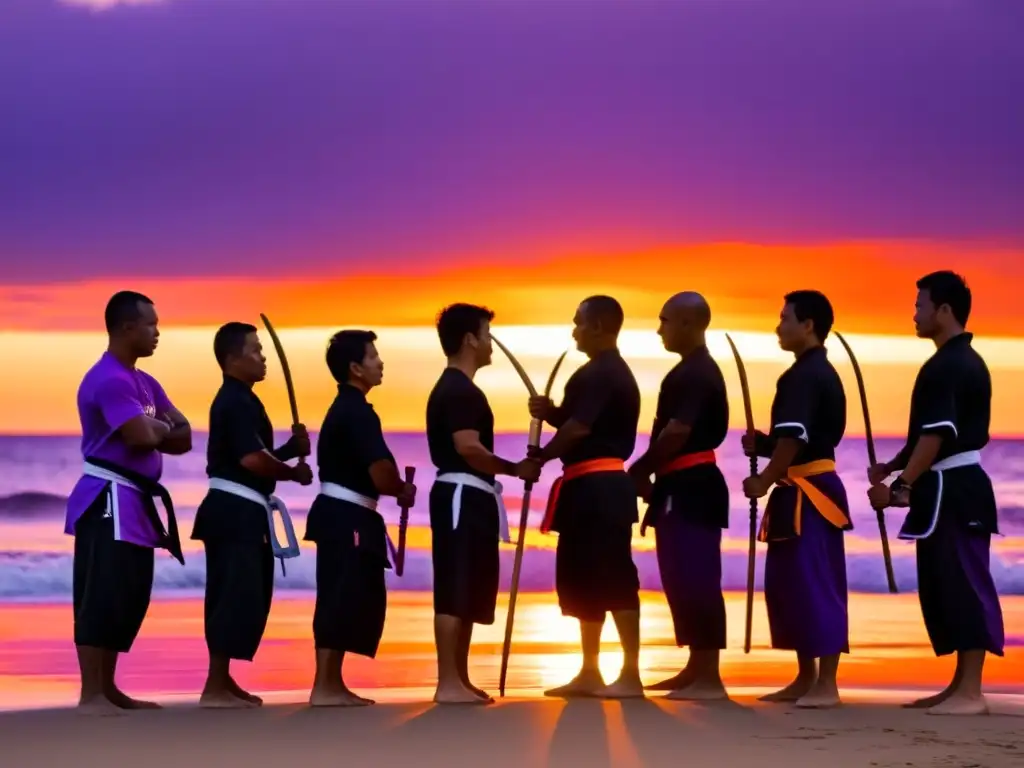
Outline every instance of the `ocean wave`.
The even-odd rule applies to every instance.
[[[43,492],[29,491],[0,496],[0,519],[9,521],[47,519],[64,516],[66,511],[67,497],[62,495]]]
[[[51,599],[70,598],[72,585],[72,557],[70,553],[24,552],[0,552],[0,600]],[[205,559],[202,552],[189,552],[184,567],[162,553],[157,556],[154,592],[157,596],[171,597],[199,591],[205,586]],[[878,554],[847,554],[848,585],[851,592],[884,593],[887,587],[882,561]],[[549,550],[529,550],[525,553],[520,589],[526,592],[547,592],[554,589],[554,552]],[[432,588],[432,569],[430,551],[410,550],[407,554],[405,574],[402,578],[388,571],[388,585],[391,590],[428,591]],[[315,587],[315,550],[305,549],[300,557],[286,561],[287,576],[282,576],[279,564],[275,576],[275,589],[287,591],[312,591]],[[993,552],[991,566],[994,580],[1001,595],[1024,595],[1024,569],[1014,566]],[[723,555],[723,587],[727,590],[745,590],[747,559],[743,552],[728,552]],[[916,592],[917,581],[913,551],[903,554],[893,552],[895,576],[901,592]],[[644,590],[662,590],[655,553],[644,551],[633,554]],[[502,549],[501,589],[508,591],[514,553],[511,549]],[[755,583],[759,591],[763,584],[763,550],[758,555]]]

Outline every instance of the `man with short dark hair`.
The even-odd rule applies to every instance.
[[[380,495],[395,496],[401,505],[412,506],[416,488],[403,480],[383,436],[381,422],[366,394],[382,383],[384,366],[374,343],[377,337],[372,331],[345,330],[333,335],[326,353],[326,364],[338,386],[338,393],[326,415],[318,435],[317,456],[321,489],[309,510],[305,540],[316,543],[316,600],[313,619],[313,632],[316,654],[316,675],[310,698],[311,706],[359,706],[375,703],[350,691],[343,680],[342,667],[346,653],[375,657],[383,631],[387,600],[385,570],[389,568],[386,525],[377,508]]]
[[[798,674],[792,685],[762,698],[767,701],[792,701],[801,708],[829,708],[841,703],[836,678],[840,655],[849,651],[844,530],[852,530],[846,491],[835,469],[835,450],[846,431],[846,398],[841,379],[829,361],[823,345],[834,323],[834,313],[828,298],[818,291],[802,290],[787,294],[776,331],[781,349],[793,353],[796,361],[779,377],[772,405],[770,434],[743,435],[744,453],[771,458],[766,468],[743,482],[744,494],[757,499],[772,490],[762,519],[759,540],[769,542],[765,565],[764,590],[773,647],[797,652]]]
[[[494,417],[486,397],[473,380],[479,369],[491,363],[490,322],[495,314],[483,307],[458,302],[444,309],[437,319],[437,331],[448,364],[429,395],[426,412],[426,430],[431,459],[438,472],[430,494],[434,604],[438,668],[438,682],[434,701],[445,704],[493,702],[493,698],[469,681],[468,658],[474,624],[493,624],[499,578],[499,540],[509,541],[508,524],[497,475],[507,475],[533,482],[540,477],[539,463],[528,459],[515,463],[494,455]]]
[[[729,490],[715,453],[727,436],[729,421],[728,396],[720,368],[707,349],[705,334],[711,319],[710,306],[700,294],[685,291],[667,300],[660,314],[659,334],[667,351],[678,354],[682,360],[663,378],[649,448],[629,469],[640,496],[649,502],[641,532],[648,526],[655,528],[657,558],[662,585],[671,611],[677,645],[690,647],[688,663],[680,673],[648,688],[669,691],[667,699],[714,700],[728,697],[719,673],[720,651],[726,647],[726,610],[722,587],[721,540],[729,521]]]
[[[207,455],[207,471],[211,487],[197,511],[191,538],[202,541],[206,552],[205,635],[210,658],[208,676],[199,705],[210,708],[236,708],[260,706],[262,699],[243,690],[230,675],[231,659],[252,661],[261,641],[272,603],[274,564],[270,525],[271,501],[277,481],[294,481],[306,486],[312,482],[311,470],[304,462],[292,467],[284,462],[310,454],[309,438],[303,425],[294,425],[292,437],[281,447],[273,449],[273,428],[262,403],[252,388],[266,377],[266,360],[255,325],[233,321],[219,328],[214,339],[214,354],[223,374],[223,383],[211,405]]]
[[[981,451],[989,441],[992,387],[991,378],[984,360],[972,346],[973,335],[965,330],[971,311],[971,293],[962,276],[943,270],[919,279],[914,321],[917,337],[931,339],[937,350],[921,367],[912,392],[907,443],[892,461],[869,468],[870,499],[874,507],[910,506],[899,537],[916,542],[919,602],[933,650],[939,656],[956,653],[957,661],[953,679],[944,691],[908,704],[933,714],[966,715],[986,713],[987,706],[981,689],[985,654],[1004,655],[1005,631],[999,598],[990,570],[991,535],[998,533],[998,511],[991,480],[981,465]],[[902,472],[887,488],[882,481],[896,471]]]
[[[115,672],[118,654],[130,651],[147,612],[153,586],[154,548],[164,548],[184,563],[170,494],[159,483],[163,465],[162,454],[181,455],[191,450],[191,428],[154,377],[136,368],[138,359],[152,356],[159,340],[158,319],[152,300],[142,294],[123,290],[110,298],[104,314],[109,339],[107,350],[85,375],[78,390],[77,402],[82,431],[83,474],[68,497],[65,533],[75,536],[73,578],[74,632],[81,674],[80,711],[100,713],[158,706],[130,698],[115,685]],[[153,501],[154,496],[161,497],[168,516],[166,530]]]
[[[637,491],[623,464],[634,451],[640,408],[640,392],[632,372],[618,350],[617,341],[624,319],[623,309],[613,297],[593,295],[582,302],[575,313],[573,339],[589,361],[574,373],[565,386],[563,402],[557,408],[546,396],[530,398],[530,413],[557,428],[556,435],[533,455],[542,462],[561,458],[564,474],[553,484],[541,530],[559,533],[556,551],[556,590],[562,614],[577,618],[581,627],[582,667],[578,675],[567,684],[546,692],[546,696],[598,696],[610,698],[643,697],[643,688],[639,674],[640,624],[639,580],[631,549],[632,527],[638,520]],[[606,615],[611,612],[623,646],[624,664],[617,681],[605,686],[599,667],[600,639]]]

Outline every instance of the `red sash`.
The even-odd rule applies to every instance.
[[[655,473],[656,477],[660,478],[678,471],[705,464],[716,464],[716,456],[714,450],[708,450],[699,452],[684,454],[678,456],[674,459],[661,467]]]
[[[563,482],[591,474],[624,470],[624,462],[621,458],[599,458],[581,462],[565,468],[563,475],[556,479],[552,485],[549,495],[544,516],[541,522],[540,529],[542,533],[550,532],[554,521],[554,517],[561,488]]]

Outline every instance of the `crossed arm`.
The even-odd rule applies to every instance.
[[[156,450],[170,455],[183,455],[192,449],[192,437],[190,424],[183,414],[173,406],[159,385],[155,385],[154,397],[157,417],[148,416],[135,390],[126,382],[120,379],[111,379],[98,392],[100,407],[107,422],[116,427],[127,445],[135,450],[144,451]]]

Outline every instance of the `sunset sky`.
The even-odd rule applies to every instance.
[[[269,315],[284,332],[305,422],[317,427],[332,391],[322,360],[325,339],[339,327],[372,327],[380,333],[387,381],[375,399],[388,429],[421,429],[426,394],[442,361],[431,325],[438,308],[455,299],[486,303],[498,312],[495,326],[540,383],[569,339],[568,324],[578,300],[595,291],[616,294],[630,318],[623,346],[645,393],[644,427],[649,424],[659,379],[672,363],[653,334],[662,300],[677,290],[700,290],[714,305],[712,350],[727,372],[736,427],[743,417],[738,384],[722,331],[734,332],[749,366],[758,421],[766,419],[774,380],[786,364],[771,335],[785,291],[808,286],[827,291],[864,368],[877,431],[901,432],[913,375],[930,350],[911,336],[915,278],[936,268],[964,272],[976,295],[972,323],[995,382],[993,431],[1024,435],[1024,412],[1013,397],[1024,385],[1024,46],[1024,4],[919,0],[679,0],[675,2],[510,2],[262,0],[3,0],[0,14],[0,324],[0,432],[76,432],[74,395],[80,376],[102,350],[102,307],[112,291],[128,287],[152,295],[163,320],[161,349],[147,365],[199,427],[219,378],[212,357],[212,330],[223,321]],[[525,429],[524,393],[509,365],[498,357],[482,378],[503,429]],[[287,406],[279,369],[260,390],[276,424],[287,427]],[[840,346],[831,346],[849,388],[851,432],[861,430],[854,380]]]

